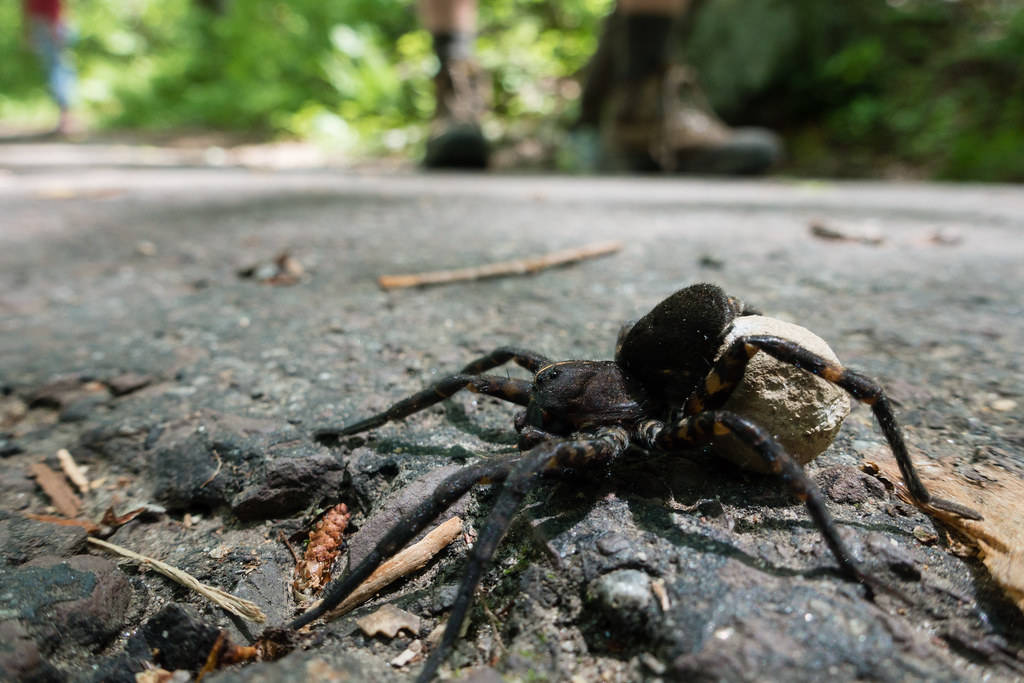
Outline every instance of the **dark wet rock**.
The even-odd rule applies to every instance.
[[[219,671],[205,679],[211,683],[306,683],[310,681],[323,681],[388,683],[392,681],[405,681],[409,677],[396,671],[380,658],[364,650],[351,651],[343,648],[325,648],[315,651],[297,651],[277,661],[256,663],[237,670]]]
[[[41,656],[38,646],[23,626],[16,619],[0,620],[0,680],[9,681],[18,681],[26,683],[57,683],[64,680],[63,676],[48,662]]]
[[[74,526],[55,525],[30,519],[0,510],[0,547],[4,563],[12,565],[20,565],[34,558],[46,555],[61,557],[69,556],[82,551],[85,547],[87,534],[83,528]]]
[[[136,674],[152,667],[152,653],[141,632],[136,632],[126,641],[123,651],[112,657],[102,660],[94,671],[82,678],[82,683],[136,683]]]
[[[886,493],[884,485],[877,479],[853,467],[845,466],[839,466],[826,469],[816,475],[816,482],[828,498],[837,503],[844,504],[861,504],[873,499],[883,499]]]
[[[921,567],[927,564],[927,560],[915,546],[908,546],[876,532],[867,535],[864,544],[869,552],[884,561],[890,570],[904,580],[917,581],[922,579]]]
[[[75,645],[95,650],[104,646],[118,633],[124,622],[132,596],[130,582],[115,564],[101,557],[78,555],[66,560],[52,557],[40,557],[18,567],[0,570],[0,608],[18,618],[45,653]]]
[[[345,471],[339,458],[322,448],[303,445],[283,452],[275,452],[273,459],[266,463],[262,478],[233,497],[231,504],[233,513],[240,519],[263,519],[290,515],[319,502],[324,496],[334,500],[340,497],[345,478]]]
[[[150,465],[157,497],[172,510],[207,509],[228,503],[236,515],[244,519],[258,519],[291,514],[318,502],[321,497],[339,490],[344,480],[342,464],[323,448],[302,441],[294,427],[283,421],[262,420],[227,414],[211,412],[166,428],[146,455]]]
[[[191,607],[172,602],[142,625],[141,632],[150,650],[155,652],[154,659],[162,667],[169,670],[181,669],[194,670],[201,669],[221,630],[199,619]]]

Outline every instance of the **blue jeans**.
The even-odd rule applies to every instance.
[[[33,46],[43,61],[47,74],[48,86],[52,96],[62,111],[69,109],[76,81],[76,73],[69,59],[66,48],[69,41],[69,29],[62,23],[54,25],[44,20],[31,18],[31,34]]]

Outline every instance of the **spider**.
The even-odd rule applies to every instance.
[[[735,435],[770,472],[776,474],[804,502],[846,578],[863,583],[871,596],[873,585],[884,588],[866,573],[846,547],[816,485],[768,431],[742,415],[721,408],[743,377],[748,361],[759,351],[832,382],[871,408],[895,456],[909,492],[917,502],[971,519],[981,519],[976,511],[930,495],[914,469],[888,398],[877,383],[811,352],[792,341],[769,335],[740,336],[722,351],[723,341],[736,318],[757,313],[713,284],[696,284],[674,292],[633,325],[622,328],[613,361],[574,360],[555,362],[525,349],[503,346],[376,415],[347,426],[318,430],[319,439],[357,434],[406,417],[466,389],[526,407],[515,419],[520,453],[469,465],[443,480],[430,497],[408,513],[351,572],[328,587],[321,603],[293,620],[287,628],[299,629],[336,606],[383,562],[412,539],[440,513],[478,483],[502,484],[497,499],[475,542],[442,638],[417,678],[429,682],[455,643],[484,570],[524,497],[544,473],[606,466],[632,445],[649,452],[675,452],[710,445],[726,434]],[[535,374],[532,381],[482,373],[511,361]]]

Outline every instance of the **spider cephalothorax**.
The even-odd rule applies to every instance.
[[[457,638],[484,569],[523,498],[541,473],[606,464],[632,446],[649,451],[668,452],[703,447],[727,436],[740,442],[757,468],[776,474],[803,500],[846,577],[869,586],[878,585],[865,574],[844,544],[817,488],[772,433],[744,415],[722,408],[744,378],[750,359],[760,352],[825,379],[871,407],[897,460],[908,489],[917,502],[971,519],[981,519],[975,511],[930,495],[916,474],[886,395],[875,382],[784,338],[768,335],[741,335],[724,344],[735,320],[755,313],[714,285],[700,283],[674,293],[620,334],[614,361],[552,361],[525,349],[502,347],[375,416],[341,428],[319,430],[319,438],[356,434],[407,416],[443,400],[463,388],[490,395],[526,408],[516,419],[520,453],[506,458],[488,459],[466,467],[445,479],[428,499],[407,514],[353,570],[330,586],[320,604],[288,624],[297,629],[332,609],[378,567],[474,485],[485,482],[502,484],[501,491],[476,541],[442,639],[418,677],[429,681]],[[534,373],[532,381],[482,373],[510,360]]]

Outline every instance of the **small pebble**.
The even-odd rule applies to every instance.
[[[918,525],[913,528],[912,531],[913,535],[922,543],[926,545],[930,545],[938,541],[938,536],[933,531],[922,526]]]
[[[990,407],[994,410],[1001,412],[1009,412],[1013,410],[1017,407],[1017,403],[1014,399],[1003,398],[1002,399],[998,399],[991,402]]]

